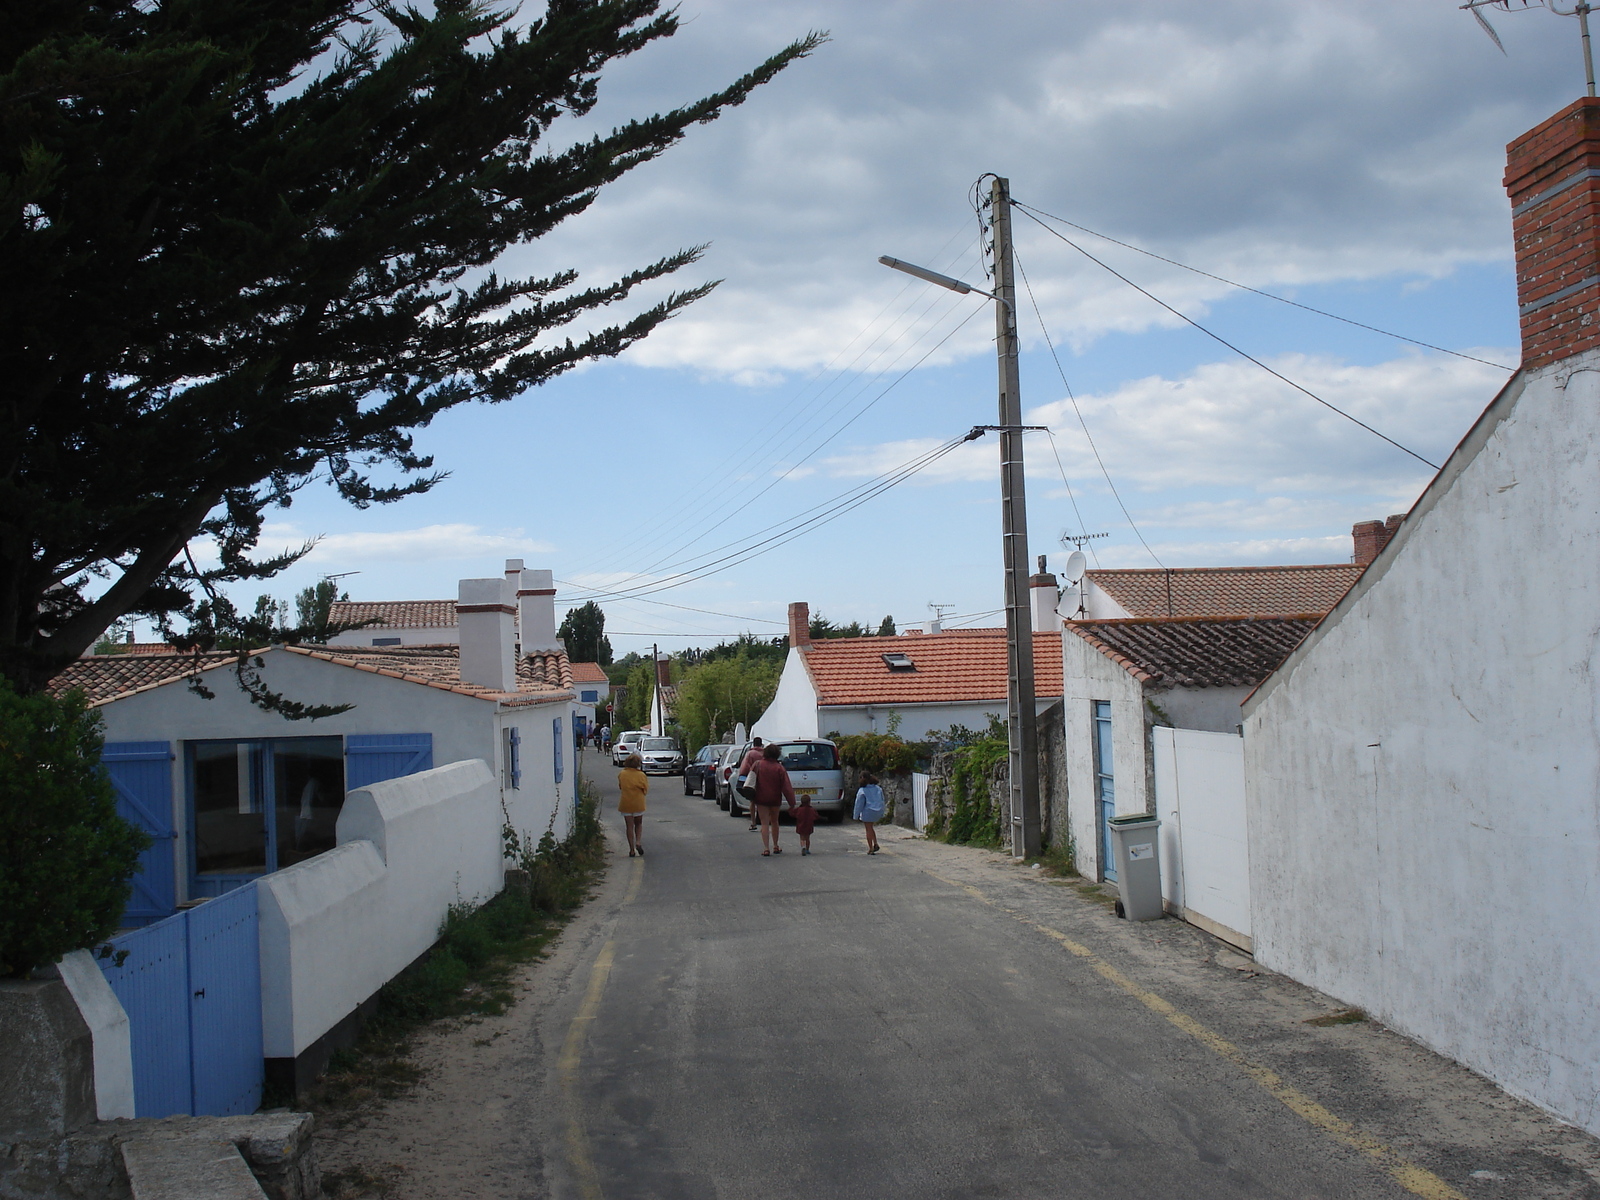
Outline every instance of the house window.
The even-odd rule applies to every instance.
[[[598,689],[587,689],[580,692],[580,702],[586,704],[593,704],[598,702]]]
[[[399,637],[380,637],[372,639],[372,645],[376,647],[381,646],[398,646],[402,644],[402,639]]]
[[[1114,859],[1111,850],[1110,820],[1115,813],[1114,790],[1114,764],[1111,707],[1108,701],[1092,701],[1093,753],[1094,785],[1099,832],[1101,870],[1104,879],[1114,882],[1116,878]]]
[[[554,754],[553,758],[553,772],[555,784],[559,784],[564,780],[563,743],[563,722],[561,718],[554,718],[552,722]]]
[[[520,762],[520,735],[517,728],[510,727],[503,730],[504,747],[503,754],[505,785],[508,789],[516,790],[520,788],[521,771]]]
[[[345,796],[343,739],[335,736],[251,741],[192,742],[188,747],[192,802],[193,866],[200,894],[213,895],[228,888],[206,886],[281,869],[333,848],[336,842],[335,824]]]

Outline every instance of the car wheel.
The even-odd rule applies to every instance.
[[[703,798],[710,799],[715,799],[715,782],[708,778],[702,782],[701,794]]]
[[[694,795],[694,790],[686,775],[684,781],[684,795]]]

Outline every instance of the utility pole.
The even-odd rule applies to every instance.
[[[1029,563],[1025,492],[1022,419],[1009,186],[1006,178],[992,178],[990,202],[996,306],[996,343],[998,360],[1003,534],[1008,671],[1009,776],[1012,852],[1017,859],[1037,855],[1041,849],[1041,818],[1039,792],[1032,619],[1028,593]]]

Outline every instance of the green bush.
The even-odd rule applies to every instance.
[[[930,828],[930,834],[952,843],[977,845],[995,849],[1002,848],[1005,842],[1001,807],[994,802],[989,785],[989,777],[996,767],[1007,760],[1010,748],[1003,734],[997,739],[993,734],[970,741],[951,752],[951,781],[952,803],[947,815],[942,813],[936,829]]]
[[[104,940],[117,928],[142,851],[150,845],[149,836],[117,815],[113,787],[99,764],[103,740],[99,714],[89,711],[80,693],[58,699],[42,694],[20,696],[0,679],[0,977],[21,977],[69,952]]]
[[[918,759],[926,755],[926,748],[914,743],[907,743],[892,735],[867,732],[843,738],[838,745],[842,764],[877,773],[886,771],[907,772],[914,770]]]

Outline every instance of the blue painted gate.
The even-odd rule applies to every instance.
[[[132,884],[132,891],[121,920],[122,927],[143,926],[171,915],[175,910],[176,893],[175,828],[173,818],[172,762],[174,755],[168,741],[105,743],[101,761],[115,789],[118,814],[151,836],[153,844],[142,853]]]
[[[129,1017],[137,1117],[247,1114],[259,1107],[264,1072],[256,888],[248,885],[114,940],[110,956],[99,960],[103,972]]]
[[[345,792],[374,783],[432,769],[432,740],[430,732],[410,734],[379,734],[347,735],[345,739]]]

